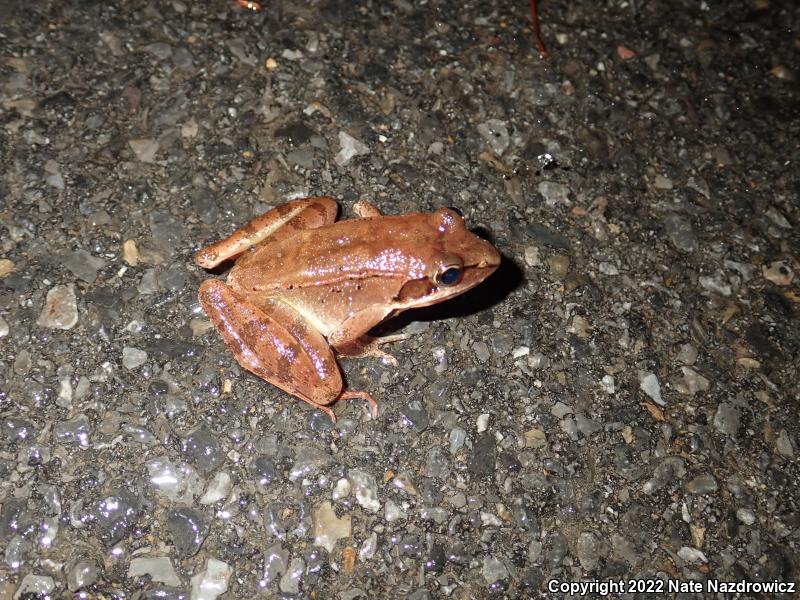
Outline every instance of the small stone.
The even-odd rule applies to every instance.
[[[194,318],[190,320],[189,326],[192,332],[193,337],[200,337],[205,333],[214,328],[210,320],[206,318]]]
[[[547,262],[551,279],[558,281],[562,280],[567,274],[569,269],[570,261],[569,257],[565,255],[557,255],[559,254],[548,257]]]
[[[640,384],[640,389],[644,392],[657,404],[661,406],[666,406],[666,402],[663,401],[660,390],[660,384],[656,375],[649,372],[640,372],[639,376]]]
[[[70,591],[75,592],[91,585],[97,581],[98,571],[95,563],[87,561],[79,561],[70,569],[67,575],[67,586]]]
[[[16,355],[13,365],[14,372],[18,375],[22,376],[27,375],[32,367],[32,361],[30,351],[23,349]]]
[[[726,297],[731,295],[732,289],[724,273],[718,270],[713,275],[701,276],[697,279],[700,285],[709,292],[718,294]]]
[[[349,481],[345,478],[340,478],[336,483],[332,492],[332,499],[335,501],[340,500],[349,496],[351,492],[352,488]]]
[[[560,205],[570,205],[569,195],[570,191],[566,185],[557,182],[549,181],[541,181],[537,187],[538,192],[539,192],[548,206]]]
[[[188,507],[182,507],[171,510],[167,515],[167,523],[171,532],[174,545],[181,560],[190,557],[197,553],[209,532],[209,525],[204,515],[200,512]]]
[[[534,245],[530,245],[525,247],[524,258],[525,262],[528,266],[533,267],[541,266],[542,262],[540,256],[540,252],[538,247]]]
[[[372,512],[377,512],[380,507],[380,503],[377,497],[378,489],[376,480],[374,476],[367,472],[359,469],[351,469],[348,473],[348,478],[354,491],[357,502],[364,508]]]
[[[663,175],[656,175],[654,182],[654,188],[661,190],[672,190],[674,186],[671,179]]]
[[[723,402],[719,404],[713,420],[714,426],[718,431],[734,438],[737,434],[739,429],[741,417],[741,410],[732,404],[727,402]]]
[[[406,513],[397,505],[390,499],[386,501],[385,508],[385,520],[390,523],[407,517]]]
[[[122,351],[122,364],[126,369],[133,370],[143,365],[146,361],[148,357],[147,353],[144,351],[133,347],[125,346]]]
[[[154,162],[156,153],[158,152],[160,146],[158,140],[148,138],[146,139],[138,139],[130,140],[129,144],[135,155],[138,160],[145,163],[150,163]]]
[[[293,558],[290,563],[287,570],[281,578],[279,583],[279,587],[281,591],[287,594],[297,594],[299,591],[299,586],[300,580],[305,570],[305,564],[302,558]]]
[[[615,378],[611,375],[606,374],[601,380],[600,383],[600,387],[605,393],[610,394],[614,394],[616,389]]]
[[[571,407],[560,401],[557,401],[550,410],[550,412],[555,418],[561,419],[565,416],[573,413],[573,409]]]
[[[789,459],[794,458],[794,448],[792,442],[786,429],[782,429],[778,435],[775,444],[776,449],[779,454]]]
[[[681,345],[677,358],[678,361],[686,365],[692,365],[697,361],[698,352],[696,348],[691,344],[688,343]]]
[[[711,493],[718,490],[718,484],[713,475],[706,473],[708,474],[702,474],[695,477],[684,485],[684,489],[686,493],[700,495]]]
[[[681,367],[683,375],[683,380],[676,383],[675,387],[678,392],[691,396],[693,396],[700,391],[708,391],[710,388],[710,381],[689,367]]]
[[[451,454],[457,453],[464,445],[466,438],[466,431],[460,428],[453,428],[449,434],[449,450]]]
[[[0,317],[0,338],[2,338],[8,335],[10,331],[9,325],[8,324],[6,320],[1,316]]]
[[[14,270],[14,264],[12,260],[6,259],[0,259],[0,278],[4,277],[9,274]]]
[[[742,523],[746,525],[751,525],[756,522],[756,517],[755,513],[752,509],[748,508],[738,508],[736,512],[737,519]]]
[[[790,267],[788,262],[784,261],[775,261],[762,268],[762,273],[764,278],[778,286],[786,286],[791,284],[794,278],[794,274]]]
[[[333,552],[337,540],[349,538],[351,534],[351,516],[348,514],[338,518],[330,502],[327,501],[320,504],[315,510],[313,514],[314,532],[314,544],[325,548],[329,553]]]
[[[486,431],[488,427],[488,424],[490,416],[487,412],[478,416],[476,421],[477,433],[482,433]]]
[[[219,596],[225,593],[228,588],[228,582],[234,570],[225,562],[209,557],[204,570],[191,578],[191,600],[214,600]]]
[[[186,139],[192,139],[196,137],[199,130],[199,126],[197,121],[193,117],[181,125],[181,136]]]
[[[232,487],[232,482],[230,474],[226,471],[221,471],[217,473],[209,484],[203,496],[200,498],[199,503],[203,505],[210,505],[226,498],[230,492]]]
[[[589,530],[580,534],[576,546],[576,554],[581,566],[585,572],[590,572],[597,568],[600,558],[600,542],[595,534]]]
[[[542,428],[534,428],[524,432],[523,436],[524,442],[526,447],[535,448],[544,448],[547,444],[546,434]]]
[[[53,577],[30,574],[27,574],[22,580],[14,596],[14,600],[18,600],[30,598],[50,598],[55,585]]]
[[[490,355],[490,351],[489,347],[487,343],[482,341],[478,341],[473,344],[473,350],[477,359],[481,362],[485,362],[489,359]]]
[[[92,256],[90,253],[83,249],[79,249],[66,255],[63,259],[64,266],[78,278],[88,283],[92,283],[96,280],[99,271],[105,267],[107,263],[104,259]]]
[[[488,586],[498,581],[505,580],[510,576],[504,563],[495,557],[488,556],[483,559],[482,574]]]
[[[500,157],[508,148],[510,143],[510,139],[507,127],[505,123],[498,119],[488,119],[487,121],[478,125],[477,129],[479,134],[484,140],[494,154]]]
[[[265,587],[278,578],[278,576],[286,572],[288,565],[288,559],[289,555],[279,542],[267,548],[264,555],[264,570],[262,579],[262,583]]]
[[[138,557],[132,559],[126,576],[133,578],[147,575],[154,581],[173,586],[179,586],[181,582],[177,575],[169,558],[167,557]]]
[[[478,477],[490,476],[494,471],[496,456],[496,441],[494,435],[483,434],[475,441],[467,468],[470,473]]]
[[[342,130],[339,134],[339,140],[341,149],[334,159],[337,165],[344,166],[350,162],[355,156],[370,154],[370,150],[368,146]]]
[[[49,290],[46,297],[45,304],[37,320],[37,325],[47,328],[69,330],[77,324],[78,320],[77,300],[75,292],[74,284],[68,284],[64,285],[58,285]]]
[[[687,218],[679,214],[671,213],[665,217],[664,222],[665,232],[674,246],[678,249],[687,252],[694,252],[699,247],[699,243],[691,221]]]
[[[123,243],[123,259],[125,263],[132,267],[137,266],[140,260],[139,252],[135,240],[129,239]]]
[[[708,560],[702,551],[698,549],[686,546],[680,548],[677,553],[679,557],[688,563],[707,563]]]

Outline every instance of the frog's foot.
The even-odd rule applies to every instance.
[[[341,400],[355,398],[363,398],[369,402],[371,414],[373,419],[377,419],[378,415],[378,404],[372,395],[365,391],[343,391],[336,400]],[[334,422],[336,420],[331,411],[331,416]],[[319,408],[324,410],[324,406]]]
[[[403,334],[397,334],[388,336],[376,337],[364,335],[357,339],[335,348],[340,355],[352,358],[360,358],[369,357],[378,358],[390,365],[397,366],[398,362],[394,356],[380,349],[381,345],[404,340],[410,336]]]

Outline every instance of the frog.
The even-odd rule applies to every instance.
[[[234,259],[225,281],[212,277],[201,282],[198,293],[200,305],[241,367],[328,415],[334,423],[337,419],[331,405],[340,400],[362,398],[369,403],[373,419],[378,417],[378,403],[368,391],[347,390],[337,357],[376,357],[394,365],[397,361],[379,347],[408,337],[403,334],[375,337],[369,333],[379,324],[403,311],[437,304],[479,285],[497,269],[502,257],[491,243],[468,230],[460,211],[442,207],[432,212],[386,215],[365,199],[354,203],[355,218],[338,220],[339,206],[333,197],[319,196],[292,200],[265,212],[225,238],[198,250],[194,262],[203,269],[213,269]]]

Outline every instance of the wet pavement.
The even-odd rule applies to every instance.
[[[795,3],[541,2],[540,13],[551,58],[535,55],[525,2],[278,2],[255,14],[230,2],[1,2],[0,7],[0,599],[59,597],[116,598],[397,598],[567,597],[564,584],[606,582],[616,598],[650,597],[681,584],[680,598],[698,597],[720,583],[779,585],[800,580],[799,419],[800,289],[798,171],[800,11]],[[196,287],[210,275],[193,264],[192,253],[287,199],[322,194],[337,197],[348,219],[355,199],[368,198],[389,215],[453,206],[505,256],[494,277],[457,300],[402,317],[386,329],[413,334],[390,348],[399,365],[367,359],[341,361],[350,388],[370,390],[381,406],[377,420],[358,399],[336,404],[337,422],[240,369],[198,306]]]

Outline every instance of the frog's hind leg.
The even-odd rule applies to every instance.
[[[234,258],[268,238],[277,241],[305,229],[313,229],[335,222],[339,206],[333,198],[323,196],[295,200],[279,206],[255,218],[226,238],[199,250],[195,256],[195,261],[200,267],[213,268],[226,260]]]
[[[332,351],[324,337],[308,325],[299,313],[279,301],[270,302],[263,308],[255,305],[220,280],[210,279],[200,285],[199,299],[205,311],[240,365],[245,369],[324,412],[335,422],[335,415],[329,406],[338,399],[362,397],[370,403],[373,415],[377,415],[377,402],[366,392],[344,391],[341,373]]]

